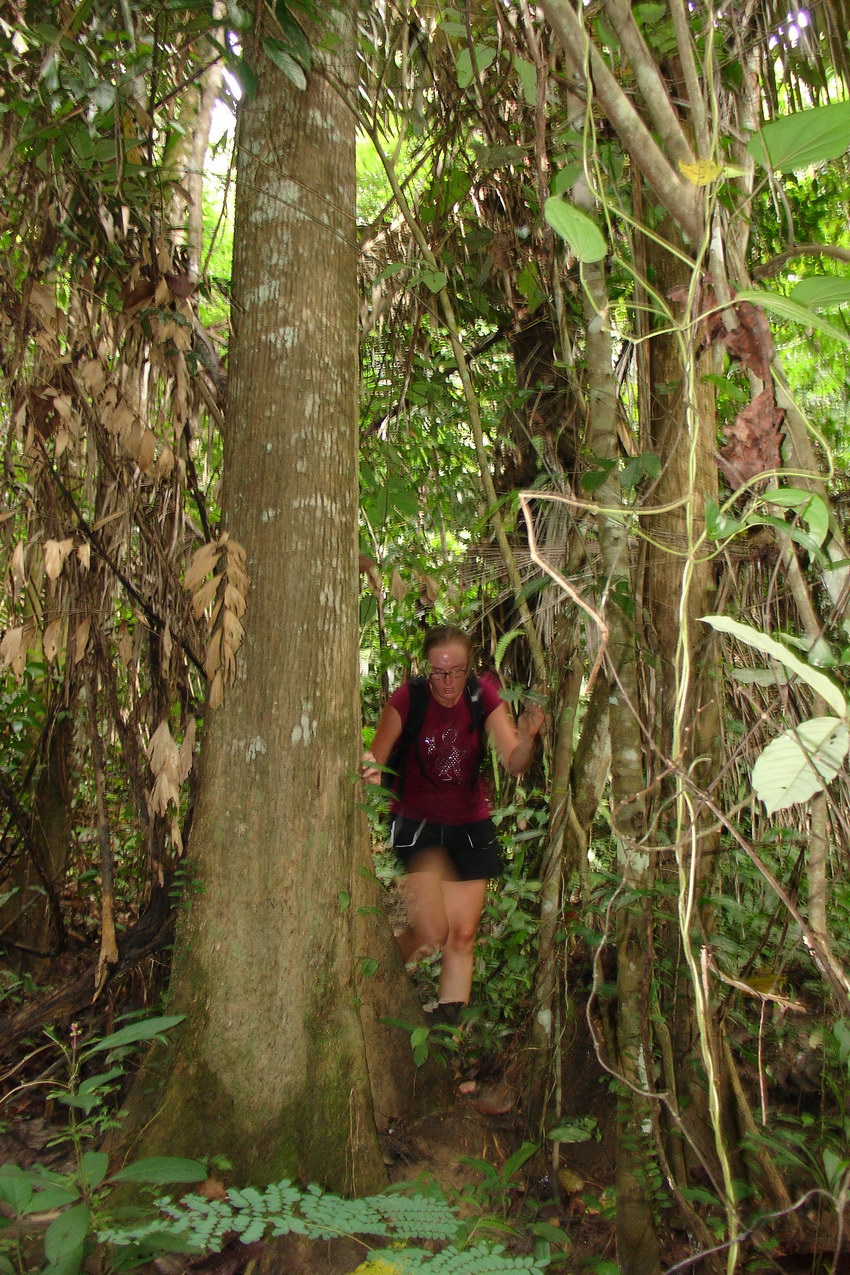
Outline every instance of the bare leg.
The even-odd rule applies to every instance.
[[[486,895],[486,880],[456,881],[443,880],[442,885],[442,897],[448,925],[448,935],[443,946],[442,965],[438,1000],[442,1003],[469,1003],[473,972],[473,950]]]
[[[401,884],[409,926],[396,936],[405,963],[431,954],[442,947],[448,935],[449,926],[442,889],[445,876],[446,857],[441,850],[423,851],[415,860],[415,870],[408,873]]]

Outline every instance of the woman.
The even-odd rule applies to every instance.
[[[545,715],[537,704],[523,712],[517,728],[494,683],[485,679],[467,686],[472,642],[463,630],[446,625],[428,629],[423,645],[428,703],[421,728],[399,763],[399,777],[391,811],[393,818],[391,843],[406,873],[403,885],[409,925],[396,937],[406,963],[443,949],[438,999],[440,1017],[455,1022],[461,1008],[469,1002],[473,971],[473,948],[485,899],[487,879],[501,873],[501,857],[479,769],[482,747],[477,721],[481,721],[508,773],[520,776],[529,765]],[[411,710],[412,690],[409,682],[393,692],[381,716],[370,750],[364,755],[363,778],[378,784]],[[480,707],[473,707],[471,693],[480,698]]]

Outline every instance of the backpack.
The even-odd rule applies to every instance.
[[[419,736],[426,716],[429,703],[427,681],[422,675],[409,680],[410,700],[409,711],[401,733],[388,758],[382,777],[383,784],[392,789],[398,799],[402,794],[404,784],[403,761],[412,742],[418,751]],[[470,708],[473,731],[477,732],[479,740],[479,750],[470,779],[470,785],[474,785],[484,753],[484,717],[480,681],[473,675],[468,675],[464,692]]]

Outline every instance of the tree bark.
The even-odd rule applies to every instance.
[[[353,118],[326,78],[314,71],[301,92],[261,54],[257,30],[246,42],[246,55],[257,75],[257,91],[244,99],[239,123],[234,268],[234,343],[225,442],[225,528],[245,549],[252,583],[234,684],[208,719],[190,858],[200,889],[179,925],[175,956],[174,1009],[185,1014],[146,1144],[182,1153],[227,1154],[237,1180],[259,1182],[289,1177],[352,1193],[374,1188],[385,1179],[373,1119],[351,966],[352,868],[357,841],[363,834],[353,776],[359,761],[357,582],[357,316]],[[336,12],[338,74],[351,79],[351,15]]]
[[[617,1016],[616,1037],[620,1083],[617,1096],[616,1188],[618,1261],[624,1275],[654,1275],[661,1269],[650,1187],[652,1152],[647,1133],[650,1114],[645,1092],[650,1083],[651,1064],[646,1055],[647,990],[650,978],[652,950],[647,938],[650,926],[646,897],[654,878],[654,865],[643,845],[646,830],[645,791],[641,729],[637,714],[638,694],[637,653],[633,617],[624,598],[633,596],[625,521],[602,512],[620,505],[621,490],[615,469],[599,488],[598,532],[606,589],[620,601],[607,609],[610,638],[608,653],[612,677],[608,705],[611,748],[611,819],[623,885],[629,896],[618,905],[615,915],[617,962]],[[585,265],[589,419],[589,448],[597,458],[617,461],[617,390],[612,368],[608,296],[603,268],[596,263]],[[587,204],[586,189],[580,181],[574,189],[577,204]]]

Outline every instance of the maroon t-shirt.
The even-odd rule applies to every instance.
[[[489,808],[481,775],[473,773],[480,753],[479,731],[473,725],[471,708],[465,691],[454,705],[447,707],[438,703],[426,682],[429,706],[417,741],[411,741],[402,763],[403,791],[401,800],[395,798],[391,807],[392,813],[440,824],[455,825],[479,821],[489,817]],[[484,678],[479,683],[484,723],[501,702],[498,690],[491,680]],[[404,727],[410,708],[410,684],[403,684],[391,696],[389,702],[398,713]]]

